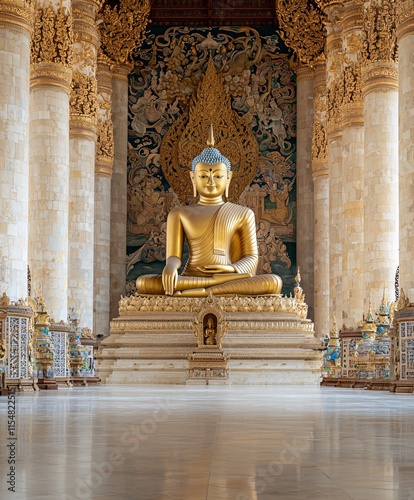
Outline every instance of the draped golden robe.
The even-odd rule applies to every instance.
[[[258,253],[254,213],[248,208],[230,203],[225,203],[219,206],[211,218],[205,231],[198,237],[191,236],[185,227],[194,223],[194,206],[178,207],[170,212],[167,222],[167,258],[174,255],[181,259],[182,255],[184,236],[187,241],[189,249],[189,258],[182,273],[179,277],[175,292],[182,292],[189,297],[193,289],[196,296],[205,295],[264,295],[281,293],[282,281],[279,276],[271,274],[255,276],[258,260]],[[142,294],[164,294],[161,275],[146,275],[137,278],[137,291]],[[215,274],[206,273],[201,270],[208,265],[232,265],[236,272]],[[175,236],[172,240],[168,240],[170,234]],[[202,210],[199,205],[197,210]]]

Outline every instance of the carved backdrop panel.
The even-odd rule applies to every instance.
[[[162,141],[173,124],[188,112],[195,92],[207,70],[210,55],[223,84],[224,91],[229,97],[232,110],[236,112],[241,122],[252,130],[258,144],[259,156],[253,180],[234,201],[250,207],[256,214],[258,243],[261,257],[258,272],[279,274],[284,282],[283,294],[293,292],[296,254],[296,93],[295,72],[291,65],[292,53],[275,33],[274,29],[263,28],[235,27],[204,29],[183,27],[167,29],[152,27],[135,59],[135,68],[130,76],[129,89],[128,211],[128,290],[134,290],[136,276],[152,273],[161,274],[165,259],[166,218],[169,211],[183,200],[168,182],[161,167],[160,154]],[[180,154],[180,158],[186,164],[189,154]]]

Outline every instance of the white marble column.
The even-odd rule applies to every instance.
[[[362,282],[364,257],[363,251],[364,209],[363,184],[364,172],[364,112],[361,88],[361,71],[358,59],[361,49],[363,13],[362,0],[349,0],[344,3],[343,16],[341,21],[343,65],[344,91],[341,121],[342,135],[342,207],[343,221],[341,238],[342,242],[342,294],[341,303],[343,323],[347,326],[354,327],[362,320],[364,299]]]
[[[52,317],[56,322],[67,319],[68,263],[68,206],[69,184],[69,106],[70,84],[72,75],[71,64],[72,48],[71,19],[65,6],[56,0],[55,4],[38,5],[36,26],[38,31],[34,33],[31,58],[30,103],[30,141],[29,262],[32,275],[32,290],[35,295],[42,295]],[[60,39],[54,36],[55,31],[60,33]]]
[[[79,327],[93,329],[93,309],[94,235],[94,193],[97,102],[96,62],[99,39],[95,19],[99,4],[94,0],[73,0],[72,10],[75,40],[70,117],[69,233],[69,268],[68,307],[73,308],[78,318]]]
[[[314,119],[312,149],[312,165],[314,188],[314,279],[314,316],[315,332],[319,338],[327,337],[330,330],[329,315],[329,189],[326,122],[327,118],[326,67],[326,61],[323,55],[314,65],[315,76],[314,83]]]
[[[414,0],[399,0],[397,7],[398,70],[399,80],[399,211],[400,215],[399,228],[399,249],[400,285],[411,302],[414,301],[414,176],[414,70],[413,62],[414,44]]]
[[[112,81],[113,93],[112,109],[114,140],[114,159],[111,189],[111,231],[110,274],[111,290],[110,315],[111,319],[118,316],[118,303],[121,295],[125,295],[126,283],[126,237],[127,227],[126,223],[127,215],[127,153],[128,131],[128,79],[129,69],[117,66],[114,70]]]
[[[29,92],[30,52],[30,40],[33,27],[33,8],[29,2],[17,0],[7,1],[2,0],[0,4],[0,177],[1,181],[0,192],[0,294],[6,292],[12,301],[25,298],[27,294],[28,212],[29,182]]]
[[[342,323],[342,246],[343,224],[342,199],[342,141],[341,118],[341,92],[342,88],[341,73],[341,56],[342,46],[341,33],[336,10],[328,10],[330,22],[327,26],[327,79],[328,101],[327,132],[328,165],[329,175],[329,208],[330,212],[329,223],[329,284],[330,318],[329,324],[332,324],[334,314],[340,326]]]
[[[301,268],[302,286],[306,294],[306,299],[309,309],[308,315],[312,320],[314,317],[314,256],[313,249],[314,245],[313,222],[314,218],[313,199],[312,162],[311,158],[313,119],[313,84],[314,72],[308,65],[300,65],[297,71],[297,175],[297,224],[296,245],[297,249],[296,258],[297,265]]]
[[[391,13],[395,7],[393,0],[385,0],[380,4],[372,0],[367,5],[365,10],[364,27],[367,50],[363,67],[363,86],[365,121],[364,119],[365,135],[364,194],[365,203],[364,212],[364,311],[368,310],[370,297],[373,305],[380,305],[384,289],[388,299],[393,299],[395,274],[398,264],[399,228],[398,195],[398,80],[396,33],[391,25],[389,31],[378,32],[377,26],[387,22],[390,10],[384,6],[391,7]]]
[[[114,152],[111,106],[112,100],[112,86],[110,64],[102,55],[98,61],[98,113],[97,144],[95,168],[95,235],[94,258],[94,332],[98,335],[109,336],[110,311],[110,232],[111,210],[111,182]]]

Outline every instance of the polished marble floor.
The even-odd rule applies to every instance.
[[[17,434],[16,493],[7,491],[8,455],[7,398],[0,397],[0,499],[58,500],[62,499],[211,500],[329,499],[334,500],[414,500],[414,396],[346,389],[297,387],[185,386],[96,386],[20,395],[16,398]]]

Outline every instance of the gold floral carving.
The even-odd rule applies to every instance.
[[[112,120],[105,121],[98,119],[96,154],[96,172],[104,175],[111,176],[114,157],[114,141]]]
[[[239,115],[231,109],[230,97],[224,90],[221,78],[217,72],[211,59],[205,74],[197,90],[193,93],[188,111],[184,113],[169,129],[163,140],[160,153],[161,165],[165,176],[182,203],[188,203],[192,198],[192,187],[189,181],[189,172],[191,168],[191,162],[206,146],[210,125],[213,124],[215,141],[215,146],[231,161],[233,176],[230,187],[229,200],[237,201],[244,188],[251,183],[255,175],[259,156],[257,141],[251,129]]]
[[[331,83],[327,90],[327,97],[328,107],[327,111],[328,117],[328,121],[331,128],[332,124],[334,126],[339,124],[341,120],[341,108],[344,100],[345,88],[344,82],[344,78],[340,77]]]
[[[361,77],[361,66],[357,64],[345,68],[343,74],[344,85],[343,104],[347,104],[355,102],[362,102]]]
[[[326,128],[327,120],[327,102],[326,73],[326,59],[323,54],[315,63],[314,94],[314,120],[312,142],[312,166],[313,176],[327,175],[328,171],[327,167],[328,163],[327,152],[327,132]]]
[[[396,31],[396,6],[394,0],[372,0],[366,8],[364,18],[364,37],[362,45],[362,55],[364,64],[381,61],[390,62],[396,62],[398,55]]]
[[[150,0],[120,0],[119,4],[113,8],[106,4],[100,14],[100,20],[99,27],[101,43],[101,47],[104,53],[117,65],[131,67],[133,66],[132,55],[133,51],[140,46],[144,38],[150,10]]]
[[[73,42],[72,19],[71,15],[66,11],[65,7],[61,6],[55,11],[52,5],[50,5],[44,9],[38,4],[35,13],[35,25],[31,48],[31,64],[48,63],[58,64],[71,69],[73,54]]]
[[[7,26],[14,29],[17,28],[24,31],[27,36],[31,36],[33,31],[33,27],[34,9],[31,1],[19,0],[1,0],[0,5],[0,25],[3,27]]]
[[[312,66],[316,58],[323,52],[325,44],[325,37],[324,22],[327,20],[325,14],[311,0],[298,0],[293,2],[290,0],[276,0],[276,10],[279,23],[281,27],[279,32],[286,45],[293,49],[302,63]]]
[[[78,71],[73,72],[72,85],[72,90],[70,98],[70,120],[71,132],[72,134],[77,130],[86,130],[94,133],[96,131],[97,109],[97,82],[96,78],[87,75]]]
[[[110,68],[110,60],[103,54],[99,52],[98,59],[97,75],[98,83],[98,89],[97,102],[98,106],[97,131],[96,155],[95,169],[96,173],[111,177],[112,171],[114,156],[114,141],[112,117],[112,83],[111,79],[112,75]]]

